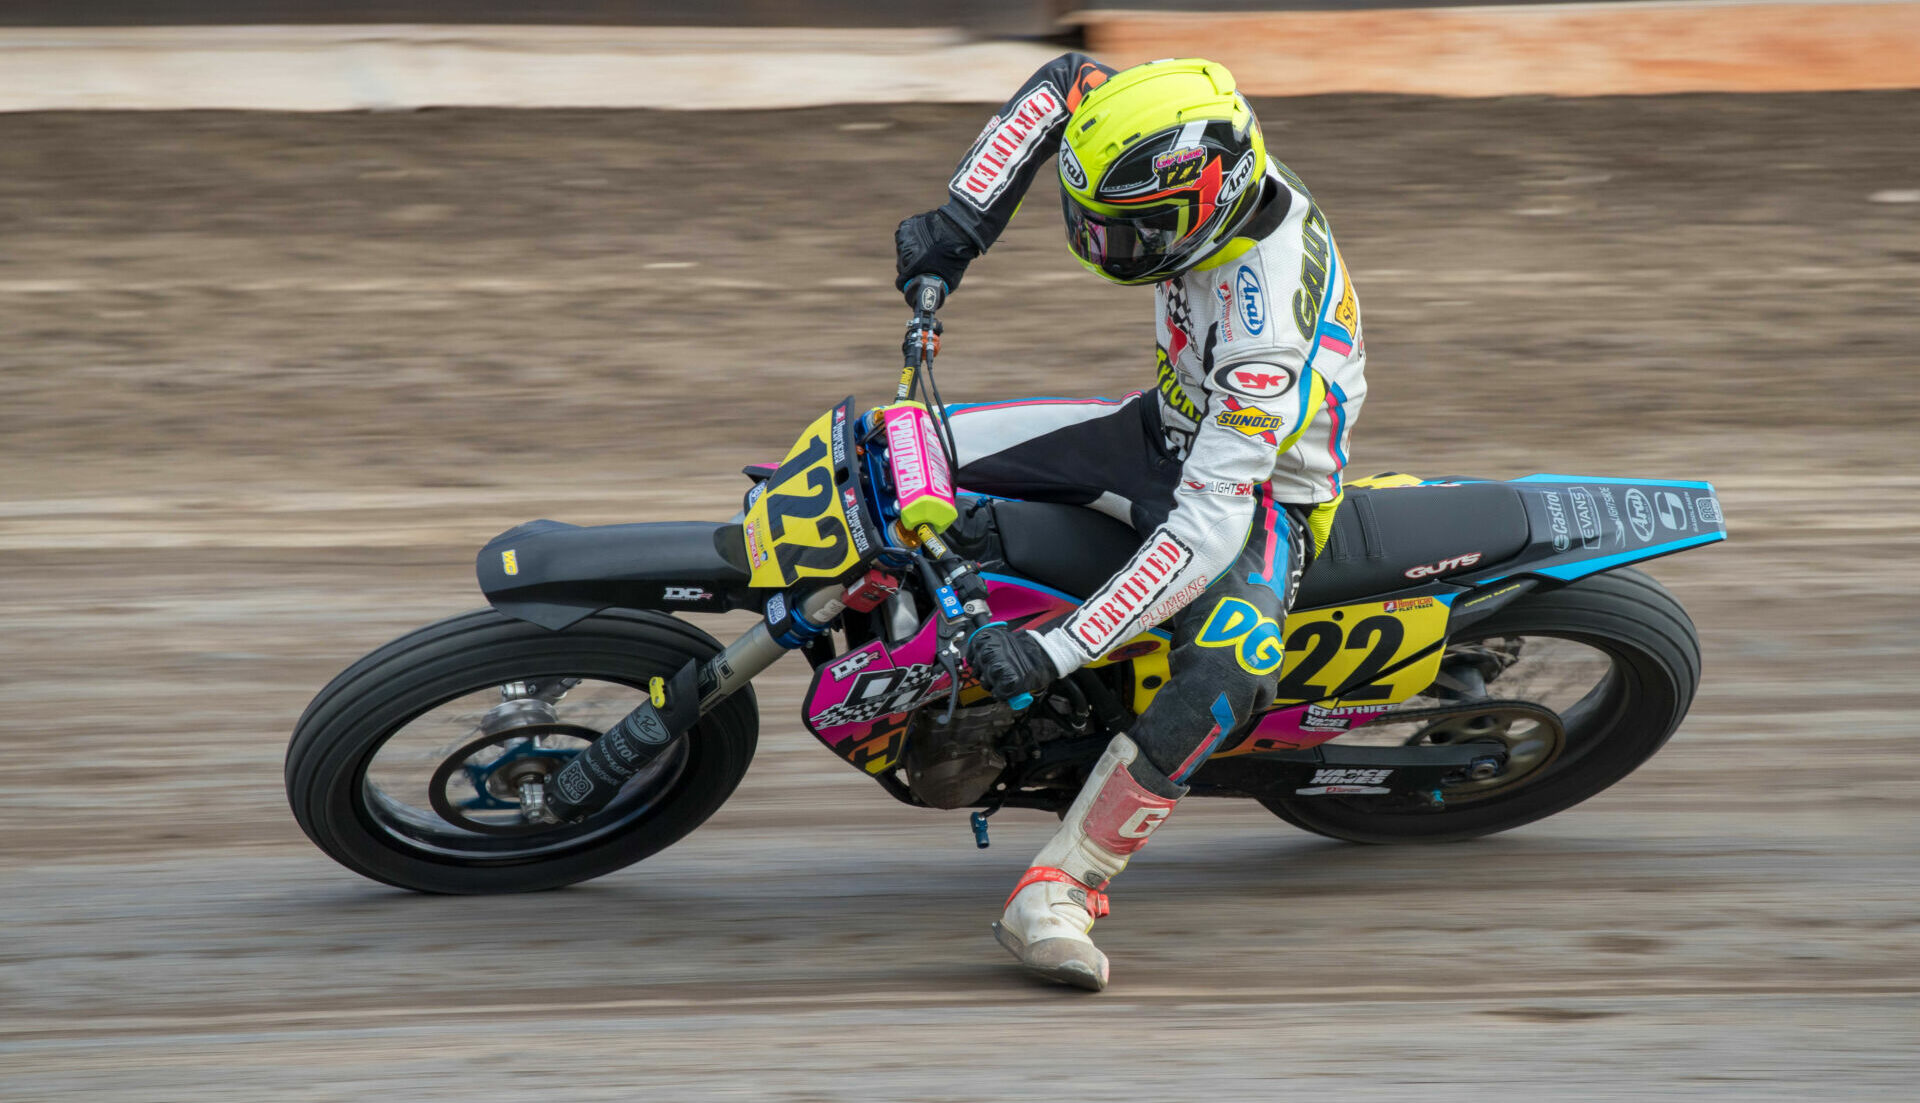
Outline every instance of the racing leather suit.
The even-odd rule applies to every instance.
[[[1165,779],[1178,785],[1229,735],[1269,702],[1283,654],[1261,623],[1282,624],[1311,549],[1322,543],[1338,498],[1353,424],[1365,399],[1364,349],[1358,300],[1325,218],[1298,177],[1269,157],[1261,202],[1237,236],[1193,269],[1155,285],[1155,374],[1152,389],[1116,399],[1047,398],[950,407],[962,488],[982,493],[1087,505],[1132,524],[1144,539],[1127,565],[1064,620],[1035,631],[1062,676],[1165,621],[1174,630],[1171,676],[1129,734]],[[1065,54],[1037,71],[992,119],[957,168],[941,209],[985,251],[996,241],[1042,167],[1050,167],[1074,108],[1112,70],[1079,54]]]

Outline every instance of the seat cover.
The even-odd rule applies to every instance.
[[[1306,572],[1295,604],[1301,608],[1340,603],[1405,589],[1451,575],[1484,570],[1522,551],[1530,532],[1520,495],[1503,483],[1467,483],[1456,485],[1350,490],[1338,511],[1327,546]],[[1084,507],[1020,501],[1000,501],[992,504],[1004,559],[1013,572],[1076,597],[1092,593],[1124,565],[1137,548],[1141,537],[1130,526]],[[1405,572],[1423,567],[1434,569],[1412,578]]]

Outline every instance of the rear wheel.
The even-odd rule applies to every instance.
[[[1357,843],[1451,842],[1502,831],[1552,815],[1599,793],[1634,770],[1665,743],[1687,713],[1700,678],[1699,638],[1683,608],[1663,587],[1639,571],[1624,569],[1525,597],[1450,639],[1442,670],[1485,675],[1477,696],[1461,692],[1458,678],[1450,678],[1341,739],[1342,744],[1418,745],[1484,743],[1501,765],[1447,784],[1438,803],[1418,797],[1327,796],[1270,798],[1261,802],[1284,820],[1308,831]],[[1487,700],[1487,708],[1441,721],[1424,720],[1418,715],[1476,699]]]
[[[718,809],[744,776],[757,742],[757,708],[750,687],[719,703],[685,738],[630,780],[610,804],[578,824],[544,823],[536,807],[546,779],[645,698],[649,678],[674,674],[688,659],[703,660],[720,649],[713,637],[668,616],[641,612],[604,612],[557,633],[488,610],[457,616],[399,638],[351,666],[320,693],[297,725],[286,759],[285,782],[294,816],[310,839],[343,865],[377,881],[426,892],[473,894],[545,890],[597,877],[645,858],[685,836]]]

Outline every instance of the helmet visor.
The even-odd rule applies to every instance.
[[[1135,215],[1104,215],[1087,209],[1063,187],[1061,194],[1070,250],[1116,282],[1139,283],[1173,273],[1204,237],[1191,232],[1190,204],[1175,203]]]

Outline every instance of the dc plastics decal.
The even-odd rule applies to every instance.
[[[1257,335],[1263,331],[1266,318],[1261,286],[1257,277],[1250,267],[1243,265],[1238,270],[1235,282],[1239,312],[1246,334],[1250,336]]]

